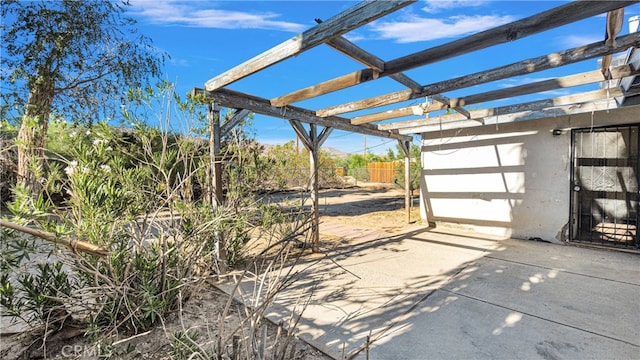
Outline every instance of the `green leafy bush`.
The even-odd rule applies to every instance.
[[[58,326],[68,318],[85,325],[86,333],[95,340],[122,334],[134,334],[149,329],[178,307],[178,301],[189,297],[190,287],[197,278],[215,273],[227,266],[241,263],[243,247],[247,241],[253,204],[242,196],[241,175],[233,180],[238,192],[228,204],[215,209],[196,194],[204,188],[207,160],[206,143],[196,137],[180,136],[144,125],[132,110],[125,116],[135,126],[130,129],[118,129],[104,123],[82,126],[58,121],[51,125],[48,157],[42,178],[43,192],[34,197],[27,189],[16,186],[8,207],[13,215],[11,221],[108,249],[108,256],[103,257],[51,246],[55,254],[49,261],[34,265],[34,256],[49,258],[49,254],[39,253],[33,238],[3,228],[0,244],[0,262],[2,269],[0,280],[0,303],[4,314],[20,319],[34,328],[48,328],[55,320]],[[156,89],[132,93],[131,103],[137,106],[151,106],[154,99],[172,97],[172,88],[163,83]],[[198,120],[197,114],[186,115]],[[183,109],[196,109],[187,104]]]
[[[129,128],[116,128],[104,123],[89,125],[70,124],[60,120],[51,122],[46,160],[40,178],[43,191],[35,196],[26,187],[12,187],[12,201],[7,204],[13,222],[51,233],[56,240],[69,239],[105,249],[108,256],[100,256],[41,241],[4,227],[0,233],[0,307],[3,314],[22,321],[42,333],[42,339],[72,323],[82,328],[89,339],[98,342],[105,353],[118,354],[111,344],[116,337],[141,333],[159,324],[169,314],[179,309],[182,301],[189,298],[196,284],[204,279],[219,275],[230,267],[244,265],[262,270],[283,267],[289,253],[288,244],[303,236],[310,226],[303,213],[287,213],[275,206],[262,204],[255,194],[271,186],[274,159],[262,155],[263,149],[254,141],[238,133],[229,134],[223,146],[225,203],[215,206],[206,201],[211,163],[206,142],[202,138],[205,117],[191,99],[183,102],[173,94],[171,85],[163,82],[157,88],[131,91],[129,102],[122,112]],[[170,106],[158,106],[157,101],[164,104],[174,103],[192,131],[189,136],[172,134],[167,123],[158,129],[143,124],[153,110]],[[175,358],[187,357],[195,353],[206,355],[196,343],[198,334],[186,331],[175,334],[172,344]],[[252,337],[259,331],[259,320],[280,287],[269,286],[269,293],[257,309],[244,309],[252,318]],[[246,243],[257,238],[267,244],[261,264],[246,259]],[[290,281],[290,274],[273,280],[283,286]],[[275,347],[286,353],[288,340]],[[308,152],[297,157],[308,166]],[[332,159],[323,155],[320,164],[331,164]],[[161,123],[168,118],[168,113],[157,116]],[[302,168],[304,183],[308,180],[308,171]],[[282,171],[280,179],[286,179],[289,173]],[[220,337],[217,349],[225,348]],[[332,169],[325,179],[335,176]],[[231,336],[239,332],[239,328],[231,331]],[[257,346],[254,341],[244,346]]]

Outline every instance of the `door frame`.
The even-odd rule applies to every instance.
[[[595,132],[603,132],[609,129],[636,128],[636,135],[640,137],[640,123],[633,123],[629,124],[625,124],[601,126],[597,127],[571,129],[570,150],[570,172],[569,183],[570,187],[569,192],[569,232],[568,241],[573,243],[597,245],[615,249],[631,249],[640,250],[640,140],[639,138],[637,147],[635,176],[638,187],[636,194],[636,203],[635,222],[636,228],[635,243],[628,246],[621,245],[620,243],[612,243],[608,246],[605,242],[599,243],[593,241],[580,239],[580,214],[578,213],[581,205],[579,193],[582,187],[580,180],[576,178],[577,164],[576,149],[576,134],[592,131]]]

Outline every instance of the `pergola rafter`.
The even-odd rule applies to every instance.
[[[287,120],[294,119],[303,122],[358,133],[380,137],[406,141],[411,140],[411,136],[401,135],[392,131],[387,131],[379,130],[376,126],[372,125],[360,126],[352,125],[348,119],[335,116],[323,117],[318,117],[313,111],[298,107],[293,106],[279,107],[272,106],[267,99],[261,98],[251,95],[227,89],[221,89],[211,92],[201,89],[195,88],[194,94],[204,95],[207,100],[224,107],[232,107],[244,109],[256,113]]]
[[[481,122],[464,119],[457,114],[431,118],[427,121],[422,120],[422,126],[415,124],[415,126],[398,129],[399,133],[404,134],[422,133],[486,125],[491,125],[509,123],[519,121],[527,121],[555,117],[581,114],[614,109],[618,106],[617,100],[608,98],[600,101],[578,104],[574,104],[548,108],[540,110],[528,110],[520,112],[500,114],[495,114],[495,109],[479,110],[476,112],[472,111],[472,116],[477,120],[481,120]]]
[[[218,89],[245,77],[330,40],[332,38],[348,32],[396,10],[415,2],[415,0],[387,0],[385,1],[367,1],[358,4],[322,23],[239,65],[211,79],[205,83],[205,90],[212,91]]]
[[[384,72],[373,72],[370,77],[359,76],[368,69],[358,71],[277,97],[271,100],[274,106],[282,106],[339,90],[383,77],[391,75],[485,48],[512,41],[609,11],[621,8],[636,1],[579,1],[566,4],[533,16],[478,33],[461,39],[389,61],[384,64]]]
[[[604,81],[605,78],[600,70],[596,70],[552,79],[550,79],[506,88],[462,97],[449,99],[450,105],[459,106],[463,106],[504,99],[525,95],[595,83]],[[351,118],[351,124],[361,124],[397,118],[410,115],[415,115],[419,116],[434,111],[441,110],[445,108],[441,103],[430,103],[395,109]],[[634,69],[628,64],[617,66],[609,69],[609,80],[619,80],[623,78],[640,74],[640,70]]]
[[[385,65],[384,60],[372,54],[352,43],[343,37],[337,37],[327,42],[328,45],[341,52],[347,56],[369,67],[374,75],[384,72]],[[395,73],[388,76],[392,79],[407,87],[413,91],[419,91],[423,88],[420,84],[403,73]],[[442,95],[433,95],[432,97],[437,101],[449,107],[449,101],[447,97]],[[460,106],[454,106],[453,109],[458,112],[468,117],[469,113]],[[278,103],[278,99],[272,99],[271,104]]]
[[[594,58],[623,51],[633,47],[640,47],[640,33],[633,33],[616,39],[616,43],[611,46],[606,45],[604,41],[594,43],[521,61],[491,69],[423,86],[420,92],[405,90],[335,106],[315,111],[320,116],[329,116],[397,103],[404,101],[425,97],[440,93],[469,87],[522,75],[529,74]],[[603,76],[602,80],[606,80]]]
[[[549,108],[588,103],[618,97],[624,95],[621,89],[601,89],[588,92],[557,97],[555,98],[528,102],[489,109],[477,110],[471,112],[471,120],[476,120],[481,121],[486,117],[505,115],[513,113],[529,112],[543,110]],[[377,125],[382,130],[389,130],[404,129],[421,126],[431,122],[442,120],[462,120],[463,118],[456,114],[432,118]]]
[[[410,135],[439,129],[518,121],[604,110],[620,107],[623,102],[637,104],[639,95],[629,102],[625,99],[638,94],[640,86],[632,86],[640,68],[640,33],[619,36],[625,7],[640,0],[608,1],[574,1],[516,21],[414,53],[386,61],[358,46],[341,35],[410,4],[414,0],[395,0],[390,1],[365,1],[323,22],[317,19],[318,25],[207,81],[203,89],[194,89],[194,92],[204,94],[206,100],[219,106],[237,109],[232,119],[222,125],[219,131],[227,132],[249,112],[287,120],[311,154],[311,164],[316,167],[318,149],[334,129],[397,140],[405,153],[405,172],[408,180]],[[605,38],[601,41],[425,85],[406,75],[405,71],[527,37],[607,12]],[[225,86],[321,44],[325,44],[365,66],[366,68],[268,99],[229,89]],[[575,74],[566,74],[554,78],[504,89],[495,89],[481,93],[452,97],[443,94],[450,91],[467,89],[473,86],[556,68],[602,56],[602,69]],[[389,77],[408,89],[316,109],[305,109],[291,104],[373,81],[382,77]],[[548,99],[470,111],[465,106],[541,93],[546,91],[569,88],[598,82],[611,87]],[[425,102],[378,112],[370,111],[378,107],[391,105],[422,98]],[[611,55],[629,50],[627,64],[610,67]],[[317,169],[312,169],[311,180],[312,198],[317,196]],[[429,112],[452,108],[456,113],[428,118]],[[372,123],[411,116],[420,116],[414,120],[402,120],[379,124]],[[312,225],[313,239],[317,239],[318,230],[316,221]],[[356,111],[363,112],[351,117],[337,116]],[[318,215],[317,203],[313,204],[313,214]],[[318,135],[318,126],[325,127]]]

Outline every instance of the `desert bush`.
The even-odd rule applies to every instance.
[[[169,313],[177,309],[179,299],[188,298],[191,286],[201,279],[217,274],[222,267],[242,263],[242,249],[248,238],[251,214],[258,211],[256,204],[249,201],[240,201],[242,194],[233,195],[236,200],[215,208],[192,195],[208,163],[199,138],[172,135],[168,128],[161,129],[145,126],[131,111],[124,116],[135,126],[124,132],[102,123],[84,126],[61,123],[52,130],[58,131],[57,138],[49,149],[45,176],[41,177],[43,192],[35,197],[26,188],[14,187],[13,201],[7,205],[12,214],[11,221],[53,233],[57,237],[68,237],[105,248],[109,255],[104,257],[51,246],[48,253],[37,254],[37,241],[23,234],[3,228],[0,240],[0,303],[4,315],[19,318],[34,329],[40,329],[45,338],[51,329],[60,329],[72,322],[84,327],[89,338],[101,340],[124,334],[135,334],[153,327]],[[167,99],[173,90],[165,84],[152,91],[133,92],[131,100],[137,106],[151,106],[155,98]],[[38,264],[32,261],[36,258],[48,260]],[[187,114],[197,120],[198,114]],[[243,178],[237,176],[234,185]]]
[[[350,154],[347,158],[343,159],[339,162],[339,165],[347,168],[347,175],[354,177],[358,181],[369,181],[369,174],[367,170],[366,165],[367,161],[371,161],[371,157],[366,158],[360,154]]]
[[[409,148],[410,165],[409,174],[409,181],[412,190],[419,189],[420,183],[420,178],[422,169],[421,162],[421,156],[420,147],[412,143]],[[400,161],[395,164],[396,184],[401,187],[405,187],[405,178],[404,161]],[[390,149],[388,155],[389,159],[404,160],[405,156],[404,152],[399,145],[396,145],[396,152]]]
[[[16,183],[17,163],[17,149],[14,145],[14,140],[17,135],[17,128],[7,121],[3,120],[0,120],[0,207],[2,206],[11,199],[11,186]]]
[[[184,101],[173,95],[171,85],[163,82],[157,88],[131,91],[123,115],[128,128],[115,128],[105,123],[79,125],[57,120],[50,127],[47,156],[40,179],[43,191],[35,197],[27,188],[15,186],[8,206],[12,222],[49,232],[56,239],[71,239],[100,247],[107,255],[101,256],[49,243],[3,227],[0,233],[0,307],[2,314],[23,322],[41,335],[42,346],[50,335],[71,325],[82,330],[87,337],[109,350],[114,339],[140,333],[159,325],[167,315],[179,310],[181,305],[204,280],[222,276],[224,271],[243,266],[237,281],[245,278],[256,279],[261,289],[244,308],[245,317],[238,328],[224,329],[223,315],[220,319],[218,340],[202,339],[188,329],[174,334],[171,344],[175,358],[185,358],[194,354],[219,357],[228,352],[236,335],[244,335],[241,349],[248,359],[269,349],[276,359],[296,352],[290,345],[297,317],[293,317],[281,336],[268,340],[263,335],[265,311],[283,287],[291,283],[292,275],[284,270],[292,251],[299,255],[301,249],[291,245],[303,239],[309,227],[305,213],[284,213],[278,206],[262,204],[255,196],[273,171],[270,160],[262,156],[263,149],[254,141],[238,133],[230,134],[223,145],[225,202],[214,206],[204,200],[210,161],[206,142],[201,136],[205,118],[192,98]],[[171,133],[168,113],[156,115],[161,127],[150,127],[143,122],[156,108],[166,109],[173,103],[192,135]],[[249,257],[246,245],[252,239],[265,248],[256,256]],[[211,346],[199,345],[204,340]]]
[[[109,256],[105,258],[70,252],[60,252],[58,262],[20,271],[19,267],[12,266],[11,270],[19,275],[13,280],[3,277],[3,304],[14,314],[37,310],[36,316],[28,318],[30,324],[36,326],[51,322],[50,314],[62,303],[74,301],[82,304],[89,313],[89,332],[95,335],[113,331],[136,332],[152,327],[162,315],[176,308],[176,293],[193,272],[198,258],[211,247],[204,241],[192,245],[193,238],[210,239],[217,223],[213,221],[187,233],[179,225],[182,213],[188,218],[198,217],[192,213],[211,213],[206,207],[178,207],[173,205],[176,190],[168,181],[172,168],[162,167],[155,153],[142,151],[134,156],[138,166],[130,168],[118,149],[119,143],[116,135],[104,123],[93,127],[82,128],[82,135],[72,134],[69,152],[73,160],[60,158],[51,162],[65,164],[64,169],[52,165],[49,177],[44,182],[44,192],[34,200],[27,190],[16,187],[14,201],[9,207],[15,217],[11,221],[34,225],[62,236],[69,235],[86,242],[102,246],[109,250]],[[20,239],[20,234],[4,234],[2,252],[3,258],[7,258],[10,248],[16,244],[8,236]],[[65,194],[62,206],[56,207],[46,195],[58,191]],[[141,130],[136,133],[142,144],[152,136],[147,131]],[[47,281],[50,277],[57,285],[52,287]],[[62,272],[63,262],[68,268]],[[24,249],[24,260],[29,249]]]
[[[309,151],[304,148],[300,149],[296,148],[293,140],[281,145],[276,145],[270,148],[264,156],[267,163],[267,170],[262,172],[269,175],[262,184],[262,190],[274,190],[278,191],[301,187],[305,188],[309,185],[310,171],[310,158]],[[337,162],[330,154],[321,150],[319,156],[319,162],[318,166],[319,176],[319,182],[321,187],[331,187],[343,185],[341,179],[337,176],[335,171]]]

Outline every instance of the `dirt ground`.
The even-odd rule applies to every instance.
[[[319,200],[321,217],[321,221],[348,224],[354,226],[378,230],[390,233],[395,233],[409,225],[406,221],[405,198],[405,193],[403,189],[374,186],[348,189],[325,190],[320,192]],[[420,222],[419,201],[417,195],[413,194],[411,200],[410,220],[411,224]]]
[[[361,183],[361,186],[341,189],[324,189],[319,192],[320,221],[353,225],[359,227],[363,227],[390,233],[394,233],[404,228],[408,225],[406,221],[405,200],[405,191],[392,185],[372,184]],[[286,202],[297,206],[304,202],[305,209],[309,210],[309,201],[307,195],[291,191],[270,195],[268,200],[282,203]],[[416,190],[411,197],[410,223],[414,224],[420,222],[419,199]]]
[[[221,320],[227,330],[237,326],[245,311],[244,306],[234,302],[226,317],[221,318],[228,300],[228,296],[216,288],[212,282],[203,282],[186,303],[182,309],[164,320],[162,326],[131,338],[119,338],[114,346],[107,349],[96,349],[81,336],[82,331],[62,331],[53,337],[46,348],[32,345],[33,339],[28,333],[7,333],[7,324],[0,324],[0,359],[27,359],[36,358],[73,359],[96,358],[99,354],[103,359],[106,354],[116,358],[139,359],[172,359],[172,346],[176,346],[175,336],[178,332],[187,330],[199,333],[197,343],[203,348],[214,347]],[[395,233],[407,226],[404,205],[404,190],[396,188],[387,188],[377,185],[344,189],[327,189],[320,192],[319,200],[321,217],[320,221],[358,226],[389,233]],[[286,359],[324,360],[330,358],[317,349],[296,338],[291,341]],[[306,195],[299,192],[288,192],[269,195],[269,201],[291,204],[302,204]],[[268,325],[267,332],[268,344],[274,344],[279,331],[277,325],[264,321]],[[321,250],[330,251],[332,242],[344,240],[321,235]],[[418,199],[414,195],[411,216],[412,223],[419,222]],[[265,353],[269,354],[273,351],[268,345]],[[189,358],[188,350],[183,358]],[[304,202],[307,209],[309,204],[308,200]],[[318,256],[310,253],[305,256]]]

